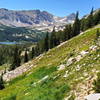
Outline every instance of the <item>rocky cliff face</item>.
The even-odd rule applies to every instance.
[[[51,14],[45,11],[35,10],[29,10],[15,11],[2,8],[0,10],[0,23],[4,25],[10,26],[23,27],[23,26],[25,27],[29,26],[27,27],[37,27],[35,28],[42,30],[40,29],[45,29],[49,26],[51,27],[56,26],[60,26],[64,25],[68,23],[72,23],[73,22],[75,18],[75,14],[73,12],[71,15],[64,17],[58,17]]]

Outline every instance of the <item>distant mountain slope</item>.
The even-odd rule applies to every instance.
[[[75,14],[73,13],[68,16],[64,17],[58,17],[51,14],[45,11],[35,10],[26,10],[18,11],[10,10],[3,8],[1,8],[0,11],[0,23],[4,25],[11,26],[22,27],[26,27],[26,26],[30,27],[34,27],[38,29],[39,27],[39,30],[41,26],[42,29],[45,29],[49,27],[50,25],[53,29],[54,26],[57,26],[59,29],[59,27],[68,23],[72,23],[73,22],[75,18]],[[51,31],[51,28],[50,29]]]
[[[44,37],[45,33],[46,32],[44,32],[34,29],[22,27],[13,27],[2,25],[0,25],[0,42],[6,42],[7,41],[12,42],[16,41],[14,42],[25,42],[23,41],[28,42],[36,42],[40,40],[40,39]]]
[[[15,71],[8,72],[4,75],[4,79],[7,80],[14,78],[19,75],[22,75],[13,80],[6,85],[8,85],[4,90],[0,91],[0,99],[3,100],[10,100],[14,99],[19,100],[69,100],[68,98],[72,97],[72,96],[76,98],[75,100],[83,100],[84,96],[94,92],[92,89],[92,83],[95,78],[96,73],[100,72],[100,47],[96,44],[99,42],[100,44],[100,38],[98,41],[94,41],[96,38],[96,32],[98,28],[100,31],[100,25],[99,25],[94,28],[92,28],[77,36],[48,51],[48,52],[34,59],[28,63],[23,65],[19,68],[14,70]],[[28,68],[28,73],[26,68],[26,67]],[[29,68],[31,68],[30,72]]]
[[[54,26],[56,27],[56,30],[63,30],[65,25],[69,23],[72,23],[73,22],[75,18],[75,14],[73,13],[68,16],[64,17],[58,17],[51,14],[45,11],[35,10],[26,10],[18,11],[10,10],[3,8],[1,8],[0,11],[0,41],[18,41],[16,42],[23,41],[29,41],[36,42],[43,37],[45,32],[49,31],[50,32],[52,31]]]

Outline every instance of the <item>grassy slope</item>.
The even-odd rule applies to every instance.
[[[66,63],[67,58],[68,60],[68,56],[75,48],[74,55],[74,56],[78,54],[80,51],[84,50],[88,50],[89,47],[94,44],[95,35],[96,29],[91,29],[91,30],[86,32],[83,34],[76,37],[75,37],[62,45],[51,50],[45,54],[39,60],[38,58],[33,60],[32,63],[32,64],[34,63],[36,67],[28,73],[31,73],[29,74],[24,74],[24,75],[17,78],[8,84],[4,90],[0,91],[0,100],[40,100],[62,100],[66,97],[69,96],[72,90],[72,89],[77,90],[75,87],[81,82],[81,83],[89,76],[94,74],[91,70],[95,69],[94,68],[98,70],[100,69],[99,66],[100,66],[99,62],[100,60],[98,56],[97,58],[98,53],[100,53],[100,52],[91,52],[91,55],[88,55],[79,62],[76,63],[68,67],[64,70],[60,71],[57,71],[57,66],[61,64]],[[77,65],[81,65],[82,66],[80,70],[81,71],[76,71],[75,69]],[[69,72],[69,76],[66,78],[63,77],[66,71],[67,69]],[[40,82],[37,82],[43,78],[43,77],[47,76],[46,75],[50,76],[44,80]],[[84,77],[84,73],[88,73],[88,75]],[[94,57],[96,57],[95,61],[94,58]],[[36,84],[36,85],[33,84],[37,83]]]

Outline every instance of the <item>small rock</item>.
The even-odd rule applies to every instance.
[[[88,76],[88,73],[84,72],[83,74],[85,77]]]
[[[86,51],[84,51],[84,50],[80,52],[80,55],[84,57],[84,56],[90,52]]]
[[[75,62],[76,60],[76,58],[72,57],[70,58],[69,58],[66,65],[68,66]]]
[[[58,70],[64,70],[65,69],[65,65],[64,64],[60,64],[62,65],[58,66]]]
[[[68,77],[68,72],[67,70],[64,76],[63,75],[64,78]]]
[[[99,100],[100,98],[100,93],[95,93],[97,94],[91,94],[87,96],[84,97],[84,99],[89,100]]]
[[[35,81],[32,85],[32,86],[36,86],[37,84]]]
[[[90,47],[90,50],[95,51],[97,48],[97,46],[93,45]]]
[[[28,95],[30,93],[25,93],[25,95]]]
[[[49,76],[48,75],[44,77],[40,80],[37,82],[39,83],[48,79]]]
[[[75,57],[77,61],[79,61],[83,58],[82,57],[81,55],[77,55],[79,56]]]
[[[56,78],[60,76],[60,74],[58,74],[58,75],[53,77],[53,80],[57,79]]]
[[[79,71],[81,67],[78,65],[77,64],[76,71]]]
[[[83,66],[87,65],[85,64],[84,62]]]

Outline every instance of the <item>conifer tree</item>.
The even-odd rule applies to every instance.
[[[100,93],[100,72],[99,74],[98,72],[97,76],[98,76],[96,81],[95,79],[93,83],[94,87],[93,88],[96,93]]]
[[[63,37],[62,34],[63,36],[62,32],[63,33],[60,29],[60,31],[56,32],[56,45],[58,45],[62,42],[60,41],[63,41]]]
[[[49,50],[49,34],[48,31],[44,40],[44,50],[47,51]]]
[[[9,70],[13,70],[18,67],[19,67],[21,62],[20,57],[20,53],[18,48],[17,45],[14,49],[13,58],[13,60]]]
[[[97,41],[100,36],[100,32],[98,28],[97,30],[96,35],[96,39]]]
[[[87,17],[85,26],[85,30],[92,27],[94,23],[93,16],[93,7],[92,9],[89,16]]]
[[[73,33],[72,26],[73,25],[69,24],[69,32],[68,39],[72,38],[74,36]]]
[[[3,75],[2,73],[0,76],[0,90],[4,89],[5,87],[4,86]]]
[[[57,41],[56,36],[55,28],[54,26],[52,33],[51,31],[50,42],[50,48],[52,48],[56,46],[57,45]]]
[[[39,56],[40,52],[40,47],[38,42],[35,48],[35,56]]]
[[[0,65],[4,64],[3,63],[3,56],[1,50],[0,52]]]
[[[100,24],[100,9],[94,16],[94,23],[95,25]]]
[[[72,37],[73,37],[71,24],[68,25],[67,24],[64,30],[64,41],[68,40]]]
[[[63,33],[64,37],[64,41],[68,40],[68,33],[69,35],[68,30],[68,26],[67,24],[64,30],[64,35]]]
[[[28,58],[27,49],[25,52],[24,59],[24,63],[28,62]]]
[[[34,59],[35,53],[35,49],[36,48],[32,47],[31,56],[30,54],[32,60],[33,57]]]
[[[64,42],[64,37],[65,39],[64,34],[64,32],[60,30],[60,31],[57,32],[58,44],[61,44],[59,43]]]
[[[78,17],[79,15],[79,13],[77,11],[75,21],[73,25],[73,36],[77,36],[76,35],[80,34],[80,21]]]
[[[81,23],[80,28],[81,31],[84,31],[85,29],[86,19],[84,18],[82,18],[80,22]]]

